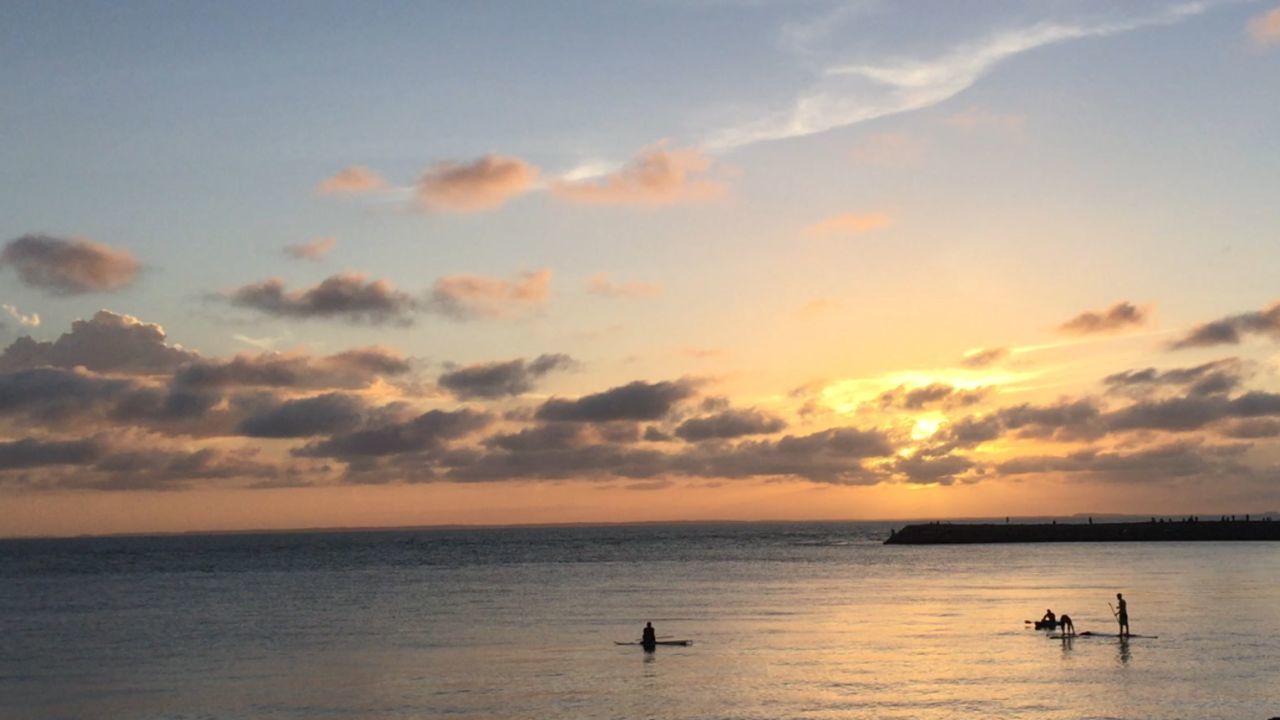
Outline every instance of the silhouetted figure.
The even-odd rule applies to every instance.
[[[1064,638],[1075,635],[1075,631],[1073,622],[1070,616],[1064,613],[1058,619],[1059,627]]]
[[[1057,623],[1057,619],[1055,615],[1051,609],[1047,609],[1045,614],[1041,617],[1041,622],[1046,623],[1051,627]]]
[[[1088,518],[1088,523],[1089,525],[1093,525],[1093,518],[1091,517]]]
[[[645,651],[654,651],[657,643],[656,632],[651,623],[646,621],[646,625],[642,632],[641,645]]]
[[[1118,608],[1114,611],[1119,625],[1119,635],[1122,637],[1128,637],[1130,633],[1128,613],[1127,610],[1127,604],[1121,593],[1116,593]]]

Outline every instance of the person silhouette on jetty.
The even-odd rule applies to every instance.
[[[650,622],[646,622],[646,625],[642,632],[641,644],[644,650],[651,652],[656,649],[657,639],[655,630]]]
[[[1061,631],[1062,636],[1065,638],[1076,635],[1073,622],[1070,616],[1064,613],[1058,619],[1058,625]]]
[[[1129,621],[1127,609],[1127,603],[1120,592],[1116,594],[1118,606],[1115,610],[1115,614],[1119,624],[1119,635],[1127,638],[1130,634]]]

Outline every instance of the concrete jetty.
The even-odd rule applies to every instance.
[[[1280,522],[1268,520],[1158,520],[1140,522],[1108,522],[1090,524],[1086,522],[1018,524],[1000,523],[933,523],[908,525],[893,533],[884,543],[909,545],[938,544],[1084,542],[1165,541],[1280,541]]]

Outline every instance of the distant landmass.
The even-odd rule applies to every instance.
[[[885,544],[921,545],[926,544],[1031,543],[1063,542],[1188,541],[1280,541],[1280,522],[1273,521],[1269,515],[1258,519],[1167,520],[1158,518],[1140,522],[1004,523],[932,523],[908,525],[891,533]]]

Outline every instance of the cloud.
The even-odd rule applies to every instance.
[[[915,484],[936,484],[949,485],[962,479],[963,474],[977,466],[975,462],[963,456],[955,455],[946,455],[935,457],[917,454],[912,456],[895,458],[891,464],[892,471],[902,476],[907,482]]]
[[[1183,432],[1197,430],[1218,421],[1228,419],[1268,417],[1280,417],[1280,395],[1261,391],[1251,391],[1232,398],[1221,395],[1188,396],[1137,402],[1129,406],[1107,414],[1103,420],[1111,431],[1139,430],[1156,430],[1172,432]]]
[[[289,438],[328,435],[351,430],[358,426],[363,417],[365,406],[363,401],[354,396],[338,393],[329,393],[313,397],[287,401],[262,410],[246,418],[240,425],[239,430],[246,436],[264,438]]]
[[[29,327],[39,327],[41,324],[41,319],[38,313],[22,314],[15,305],[7,304],[1,306],[5,312],[18,322],[20,326]]]
[[[22,413],[44,420],[54,420],[90,411],[122,395],[135,386],[127,380],[104,378],[84,370],[43,367],[0,373],[0,416]]]
[[[390,323],[406,325],[412,322],[411,316],[418,303],[408,294],[398,290],[387,280],[366,281],[364,274],[344,273],[328,277],[314,287],[290,292],[282,279],[274,278],[228,291],[225,296],[231,304],[279,317],[340,319],[353,323],[383,324]]]
[[[571,368],[575,364],[570,356],[563,354],[542,354],[528,363],[524,359],[476,364],[451,370],[441,375],[437,383],[460,399],[489,399],[507,396],[518,396],[534,389],[536,381],[551,371]]]
[[[166,344],[167,337],[163,327],[126,315],[100,310],[89,320],[77,320],[72,323],[71,330],[52,342],[36,341],[28,337],[18,338],[0,354],[0,370],[6,370],[44,366],[67,368],[81,367],[100,372],[150,374],[170,372],[182,364],[198,358],[197,354]]]
[[[377,346],[354,349],[328,356],[317,358],[298,353],[262,353],[258,355],[238,355],[227,360],[215,359],[194,361],[178,369],[174,376],[174,383],[180,386],[206,388],[238,386],[245,387],[310,388],[340,388],[351,389],[367,387],[380,377],[392,377],[408,373],[412,369],[408,359],[397,351]]]
[[[809,226],[805,230],[806,234],[817,236],[831,236],[860,234],[890,227],[894,224],[893,218],[884,213],[869,213],[863,214],[849,213],[831,217]]]
[[[732,409],[713,415],[689,419],[678,426],[675,430],[675,435],[686,441],[693,442],[716,439],[728,439],[751,435],[776,433],[786,428],[787,423],[780,418],[754,409]]]
[[[478,431],[491,424],[493,419],[491,415],[463,408],[451,411],[434,409],[405,422],[390,422],[373,427],[336,435],[326,440],[310,444],[294,452],[300,456],[344,458],[372,457],[422,452],[440,449],[449,442]]]
[[[880,395],[878,401],[881,409],[921,410],[927,407],[939,407],[952,408],[969,406],[980,402],[990,394],[992,388],[982,387],[967,389],[960,389],[945,383],[932,383],[927,385],[910,387],[901,385]]]
[[[615,282],[611,280],[607,272],[598,272],[587,277],[585,283],[586,291],[593,295],[610,298],[629,297],[653,297],[661,294],[663,288],[659,285],[641,282]]]
[[[1117,332],[1144,324],[1148,321],[1147,312],[1126,301],[1117,303],[1106,310],[1084,312],[1059,326],[1058,330],[1064,333],[1081,335]]]
[[[101,449],[96,442],[88,440],[43,440],[31,438],[24,438],[19,440],[0,443],[0,471],[55,465],[83,465],[101,455]]]
[[[1080,474],[1110,482],[1125,483],[1167,483],[1174,479],[1196,477],[1240,477],[1249,474],[1249,468],[1240,462],[1240,457],[1249,447],[1244,444],[1218,445],[1204,445],[1195,441],[1178,441],[1130,452],[1101,450],[1089,448],[1061,456],[1026,456],[999,463],[995,469],[1002,476],[1049,473],[1071,475]]]
[[[709,150],[724,151],[759,142],[806,136],[891,115],[936,105],[961,93],[1006,60],[1037,48],[1078,39],[1111,35],[1151,26],[1173,24],[1207,10],[1207,3],[1183,3],[1147,15],[1111,21],[1085,22],[1043,22],[997,32],[979,40],[960,44],[930,58],[904,58],[882,61],[844,63],[827,67],[819,79],[786,110],[772,113],[759,113],[752,121],[715,131],[704,144]]]
[[[677,404],[693,395],[695,386],[691,380],[652,382],[637,381],[599,393],[587,395],[575,400],[553,398],[545,402],[536,412],[536,417],[541,420],[575,422],[604,422],[620,420],[656,420],[665,417]]]
[[[538,176],[538,169],[517,158],[490,154],[470,163],[440,163],[427,170],[420,178],[417,188],[417,199],[420,206],[435,211],[467,213],[495,209],[513,198],[530,190]]]
[[[387,187],[387,182],[380,175],[366,167],[360,166],[349,166],[318,184],[316,190],[319,194],[330,195],[366,194],[382,190]]]
[[[1162,371],[1152,367],[1139,370],[1128,370],[1105,377],[1102,382],[1113,390],[1128,390],[1149,391],[1164,386],[1188,386],[1188,393],[1194,396],[1229,392],[1239,386],[1242,381],[1240,362],[1233,358],[1210,362],[1188,368],[1176,368]]]
[[[1280,44],[1280,6],[1252,18],[1248,23],[1247,28],[1248,37],[1255,47],[1262,48]]]
[[[435,282],[427,302],[427,309],[456,320],[469,320],[506,317],[536,309],[545,304],[549,298],[552,273],[547,269],[522,273],[510,280],[466,274],[453,275],[440,278]]]
[[[1187,335],[1171,344],[1170,348],[1174,350],[1228,344],[1240,344],[1242,336],[1255,334],[1267,336],[1274,340],[1280,340],[1280,303],[1276,303],[1264,310],[1244,313],[1224,318],[1200,325],[1189,331]]]
[[[0,253],[0,266],[12,266],[25,284],[59,295],[70,295],[118,290],[131,284],[139,273],[140,265],[127,251],[82,238],[63,238],[36,234],[23,236],[8,242]]]
[[[336,245],[336,238],[329,236],[317,238],[309,242],[287,245],[283,248],[285,254],[295,259],[318,260],[326,256]]]
[[[961,361],[962,366],[973,368],[983,368],[998,364],[1010,356],[1011,352],[1008,348],[999,347],[997,348],[978,349],[966,352]]]
[[[670,149],[661,143],[640,151],[630,165],[596,179],[577,181],[559,180],[552,183],[551,190],[558,197],[577,203],[600,205],[627,205],[656,206],[707,201],[722,196],[724,186],[702,175],[710,168],[711,162],[699,149]]]

